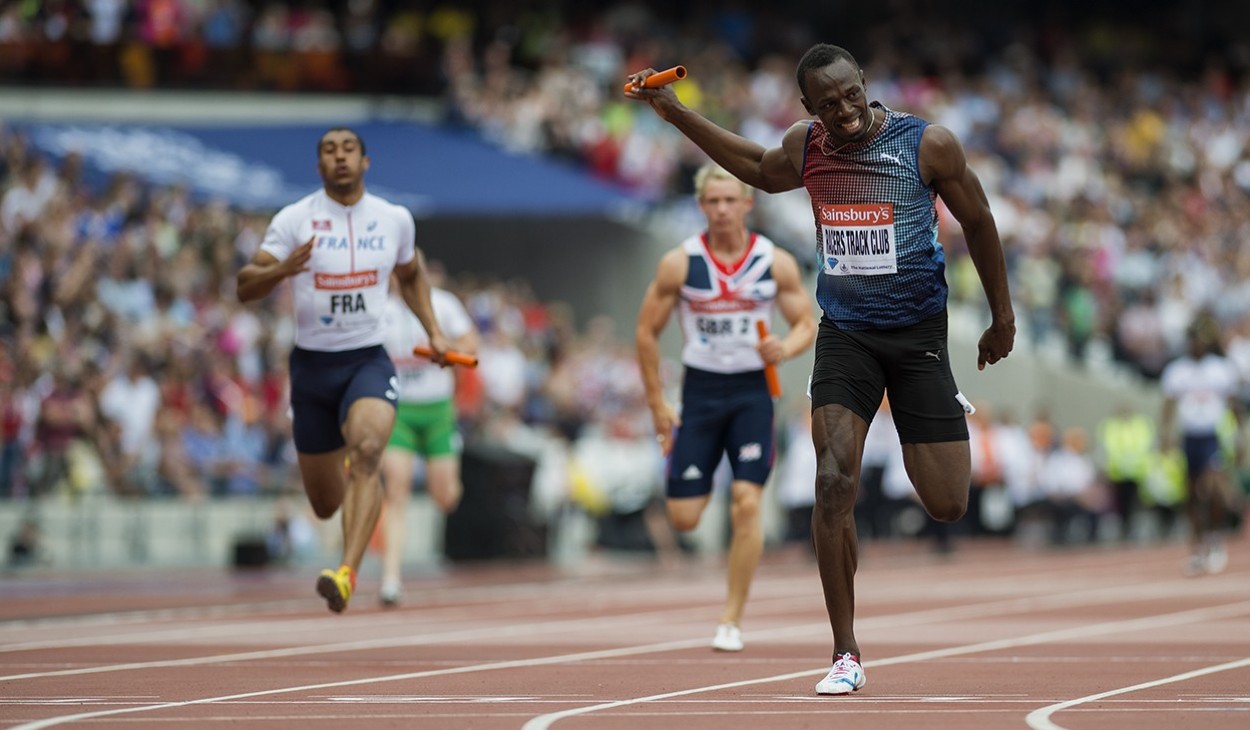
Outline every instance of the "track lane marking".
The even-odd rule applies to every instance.
[[[1033,711],[1026,716],[1025,720],[1031,730],[1068,730],[1049,719],[1055,713],[1082,704],[1114,696],[1188,680],[1206,675],[1250,666],[1250,656],[1243,659],[1197,669],[1163,678],[1056,703]]]
[[[169,709],[290,693],[497,670],[535,667],[674,650],[704,646],[707,640],[700,638],[602,650],[483,664],[281,688],[190,700],[88,712],[49,718],[16,726],[12,730],[37,730],[77,721],[163,709]],[[1250,614],[1250,600],[1228,605],[1050,631],[1019,637],[903,655],[872,662],[865,666],[885,666],[1042,643],[1058,640],[1141,629],[1151,629],[1166,626]],[[821,668],[690,689],[581,707],[531,718],[521,730],[544,730],[557,720],[600,710],[723,689],[816,676],[828,670]],[[931,615],[935,611],[918,612]]]
[[[1002,639],[903,655],[865,663],[865,668],[888,666],[1045,643],[1058,640],[1083,638],[1127,631],[1153,629],[1182,624],[1228,618],[1250,614],[1250,600],[1222,606],[1196,609],[1149,617],[1102,623],[1049,631],[1007,639]],[[522,726],[522,730],[546,730],[559,720],[599,711],[688,695],[765,683],[794,680],[822,675],[829,670],[822,668],[703,687],[699,687],[575,708],[535,717]]]
[[[514,637],[543,632],[567,633],[572,628],[581,626],[589,630],[602,623],[614,623],[658,616],[669,622],[686,614],[704,615],[706,609],[702,605],[676,610],[662,607],[643,612],[551,621],[436,632],[407,637],[389,636],[380,638],[182,658],[178,659],[131,662],[0,676],[0,682],[161,668],[208,665],[408,646],[418,646],[445,642]],[[1113,586],[1062,593],[1050,591],[1036,595],[873,617],[860,621],[861,628],[889,628],[935,622],[993,616],[1063,607],[1074,607],[1109,602],[1122,602],[1127,599],[1173,598],[1178,587],[1188,586],[1190,582],[1183,579],[1175,582],[1132,587]],[[816,623],[754,631],[753,637],[784,638],[827,630],[827,622]],[[753,614],[757,616],[775,602],[792,609],[792,598],[786,597],[753,602]],[[185,638],[196,638],[192,629]],[[166,640],[181,638],[175,635]]]

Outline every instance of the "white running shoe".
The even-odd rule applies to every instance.
[[[825,678],[816,684],[816,693],[822,695],[837,695],[848,694],[862,688],[866,682],[866,676],[857,656],[850,653],[844,653],[836,656],[832,668]]]
[[[1213,542],[1206,556],[1205,563],[1205,572],[1208,574],[1217,574],[1222,572],[1226,569],[1228,561],[1228,554],[1222,542]]]
[[[380,602],[383,607],[396,607],[401,603],[402,597],[402,590],[400,586],[395,584],[384,583],[379,592],[379,598]]]
[[[713,641],[711,645],[715,651],[734,652],[742,651],[744,647],[740,628],[736,625],[725,623],[718,625]]]

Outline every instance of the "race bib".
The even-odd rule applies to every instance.
[[[707,340],[730,344],[741,343],[752,344],[757,336],[754,327],[754,320],[751,316],[739,315],[700,315],[695,318],[695,324],[698,334]]]
[[[897,273],[897,258],[893,206],[890,202],[880,204],[818,205],[821,238],[822,268],[824,274],[835,276],[858,275],[877,275]]]
[[[314,273],[314,287],[318,327],[339,329],[373,322],[380,314],[380,306],[371,301],[379,280],[378,272],[374,269],[343,274]]]

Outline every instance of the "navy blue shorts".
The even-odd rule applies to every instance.
[[[333,451],[345,445],[342,428],[351,405],[360,398],[373,397],[383,399],[395,406],[397,402],[397,379],[393,362],[381,345],[354,350],[331,352],[293,348],[289,358],[293,434],[296,450],[301,453],[316,454]]]
[[[947,318],[944,312],[911,326],[888,330],[843,330],[822,317],[818,329],[811,386],[812,409],[831,404],[844,406],[870,423],[880,407],[884,394],[888,391],[892,416],[902,443],[925,443],[969,440],[965,411],[956,398],[958,391],[949,363],[947,347]]]
[[[1192,481],[1209,468],[1221,468],[1223,464],[1223,456],[1221,452],[1219,438],[1217,434],[1203,434],[1197,435],[1185,434],[1182,440],[1182,447],[1186,460],[1187,475]]]
[[[667,494],[669,498],[685,498],[710,494],[712,487],[712,476],[723,455],[727,454],[735,479],[764,485],[771,471],[773,459],[774,405],[762,370],[733,374],[714,373],[686,367],[683,383],[681,417],[668,463]]]

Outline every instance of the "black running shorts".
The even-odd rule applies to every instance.
[[[883,396],[888,393],[892,415],[902,443],[927,443],[969,440],[964,407],[956,397],[959,392],[949,365],[947,346],[947,316],[944,312],[911,326],[887,330],[841,330],[823,316],[819,324],[811,386],[812,409],[834,404],[846,407],[870,423],[880,406]]]

